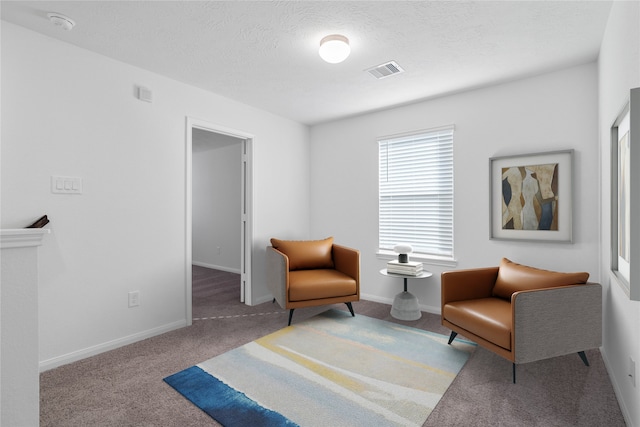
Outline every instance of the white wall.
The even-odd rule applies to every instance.
[[[334,235],[337,242],[361,249],[361,287],[364,298],[390,302],[395,294],[401,290],[401,281],[378,274],[387,261],[376,257],[378,224],[377,163],[377,137],[454,124],[454,182],[455,188],[454,211],[455,230],[454,243],[457,269],[497,265],[503,256],[518,262],[548,269],[567,271],[588,271],[595,282],[600,278],[598,255],[598,181],[597,72],[596,63],[581,66],[522,80],[312,127],[311,132],[311,232],[318,237]],[[560,149],[574,149],[574,243],[526,243],[489,240],[489,158],[494,156],[551,151]],[[410,284],[410,291],[418,296],[424,310],[440,313],[439,273],[452,267],[428,265],[435,277]]]
[[[262,111],[18,27],[3,21],[1,42],[2,90],[1,228],[20,228],[46,213],[51,219],[52,234],[45,238],[40,253],[40,365],[45,369],[186,324],[185,284],[187,275],[185,260],[186,116],[193,117],[254,135],[253,154],[254,199],[253,288],[254,302],[269,299],[263,273],[265,248],[271,235],[309,234],[308,167],[308,127]],[[50,176],[54,174],[83,177],[84,195],[55,195],[50,193]],[[153,104],[141,102],[134,97],[136,84],[153,90]],[[142,301],[139,308],[127,308],[127,292],[139,289]]]
[[[640,333],[640,302],[630,301],[610,273],[610,227],[611,221],[610,210],[610,158],[610,128],[628,99],[630,89],[640,87],[640,2],[614,2],[612,8],[601,49],[599,60],[599,102],[601,191],[601,254],[602,282],[605,287],[604,326],[603,352],[611,378],[627,423],[631,426],[640,426],[640,378]],[[635,389],[628,377],[629,356],[636,360],[636,384]],[[633,150],[638,148],[636,139]],[[633,258],[637,263],[638,259],[636,254]]]
[[[233,142],[220,145],[216,143],[216,138],[222,135],[207,132],[210,138],[209,143],[200,143],[198,149],[193,151],[192,166],[193,173],[192,190],[193,199],[192,224],[193,229],[192,252],[193,264],[232,272],[240,273],[241,245],[241,168],[242,141],[238,139]]]

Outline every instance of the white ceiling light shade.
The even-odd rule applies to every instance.
[[[67,31],[71,30],[75,26],[75,22],[70,18],[62,14],[53,12],[47,14],[49,19],[54,25],[63,29]]]
[[[350,55],[350,47],[348,38],[342,35],[335,34],[333,35],[329,35],[323,38],[320,42],[319,55],[325,61],[333,64],[342,62]]]

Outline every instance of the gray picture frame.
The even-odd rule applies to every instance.
[[[573,243],[573,167],[574,149],[547,152],[493,157],[489,159],[490,219],[489,236],[490,240],[505,240],[539,242],[556,242]]]
[[[640,180],[640,171],[638,167],[640,163],[640,88],[630,89],[630,95],[627,103],[611,126],[610,200],[610,244],[610,270],[612,281],[617,283],[631,300],[640,302],[640,264],[637,260],[640,249],[640,224],[635,220],[628,221],[624,230],[625,248],[621,248],[620,212],[622,205],[626,206],[628,217],[636,220],[640,214],[640,196],[636,187]],[[621,169],[619,139],[619,127],[626,116],[628,123],[628,158],[629,174],[627,178],[629,187],[625,193],[619,186]],[[627,252],[626,256],[628,263],[623,267],[620,260],[621,252]]]

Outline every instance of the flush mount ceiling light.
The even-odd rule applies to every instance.
[[[47,14],[49,19],[55,26],[67,31],[71,30],[75,26],[75,22],[70,18],[62,14],[53,12]]]
[[[329,35],[323,38],[320,42],[319,55],[325,61],[333,64],[342,62],[349,56],[350,52],[349,39],[344,36],[336,34],[332,35]]]

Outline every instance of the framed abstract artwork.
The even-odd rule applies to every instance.
[[[572,217],[573,195],[572,185],[573,173],[573,150],[539,153],[489,158],[490,180],[490,239],[554,242],[572,242]]]
[[[629,100],[611,127],[611,219],[611,270],[615,282],[619,284],[631,300],[640,301],[640,265],[637,261],[637,255],[640,251],[640,228],[637,221],[631,221],[640,215],[640,200],[635,185],[639,182],[640,176],[638,169],[640,162],[640,151],[638,147],[640,140],[640,88],[631,89]]]

